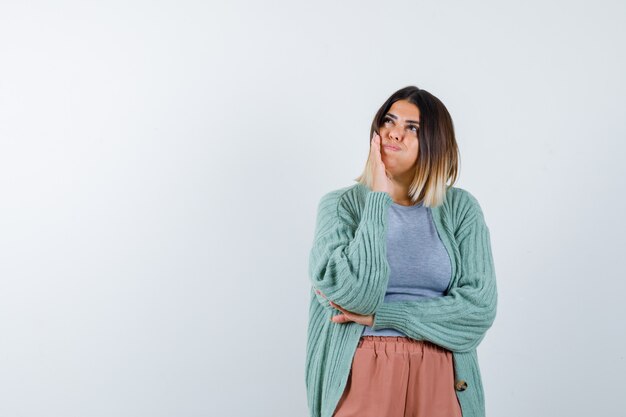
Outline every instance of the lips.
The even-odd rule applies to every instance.
[[[390,150],[396,151],[400,150],[400,148],[395,146],[389,145],[384,145],[383,148]]]

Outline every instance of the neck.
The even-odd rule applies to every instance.
[[[407,205],[412,205],[413,203],[409,194],[409,189],[411,180],[413,176],[406,175],[403,177],[397,177],[391,176],[390,179],[392,187],[390,194],[393,201],[398,204]]]

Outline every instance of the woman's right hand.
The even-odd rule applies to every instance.
[[[391,195],[391,181],[388,176],[381,155],[381,139],[377,132],[374,132],[371,142],[370,151],[370,156],[372,172],[372,191],[381,191],[386,192]]]

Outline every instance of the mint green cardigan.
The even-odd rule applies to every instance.
[[[341,307],[358,314],[374,315],[373,329],[390,328],[397,329],[413,339],[430,341],[453,352],[456,394],[464,417],[485,417],[484,395],[476,349],[495,319],[497,298],[495,273],[491,250],[489,230],[478,202],[467,190],[448,186],[444,203],[431,209],[435,226],[451,260],[452,278],[444,296],[415,301],[383,302],[388,283],[389,269],[386,254],[386,227],[387,209],[393,201],[388,193],[371,191],[366,185],[357,183],[325,194],[319,202],[313,243],[309,258],[310,297],[305,370],[305,380],[310,417],[331,417],[345,388],[356,348],[365,326],[354,322],[334,323],[329,318],[342,313],[329,305],[328,300],[316,293],[316,288]]]

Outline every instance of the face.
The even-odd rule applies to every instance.
[[[412,177],[417,159],[419,149],[418,132],[420,116],[420,112],[417,106],[406,100],[399,100],[394,103],[384,117],[379,132],[381,139],[381,158],[389,174],[393,177],[407,176]]]

